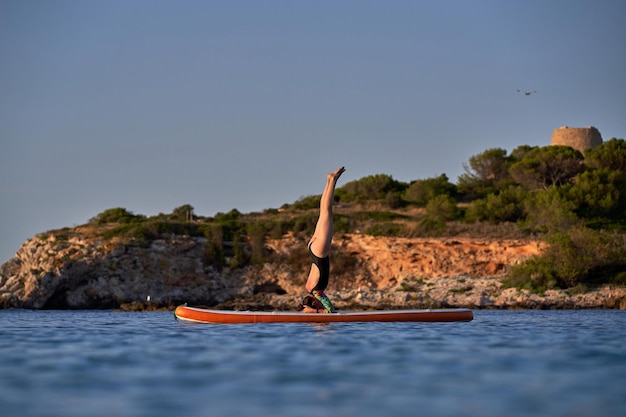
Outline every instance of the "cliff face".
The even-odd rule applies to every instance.
[[[294,237],[268,241],[266,246],[270,261],[263,265],[231,270],[227,268],[219,269],[204,263],[206,239],[175,236],[140,245],[129,242],[103,241],[75,233],[62,240],[52,234],[41,234],[26,242],[12,259],[0,267],[0,307],[43,309],[144,308],[169,307],[183,303],[244,309],[294,309],[304,293],[304,282],[309,268],[305,242]],[[429,308],[461,306],[475,308],[626,308],[626,289],[604,287],[588,294],[570,295],[564,291],[549,291],[541,296],[514,289],[502,289],[501,279],[505,276],[508,266],[541,252],[543,244],[528,240],[413,239],[380,237],[351,234],[335,238],[331,266],[331,282],[327,291],[338,308]]]
[[[26,242],[17,253],[15,257],[0,268],[0,299],[5,306],[23,308],[114,308],[126,303],[142,301],[162,305],[186,301],[218,302],[226,284],[222,282],[224,277],[216,271],[204,267],[201,262],[204,245],[203,240],[184,237],[176,237],[170,240],[157,240],[144,247],[112,242],[107,243],[79,236],[60,241],[53,235],[40,235]],[[239,277],[235,274],[230,282],[236,286]]]

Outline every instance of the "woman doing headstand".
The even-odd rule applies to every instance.
[[[312,259],[312,264],[305,287],[311,295],[305,297],[301,307],[304,312],[333,313],[336,311],[331,302],[324,292],[328,284],[330,268],[330,254],[333,232],[333,226],[332,207],[334,199],[334,192],[337,181],[346,168],[342,167],[327,175],[327,182],[321,197],[320,204],[320,212],[313,236],[310,240],[308,245],[308,249]]]

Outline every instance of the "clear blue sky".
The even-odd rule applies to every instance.
[[[510,151],[522,144],[548,146],[554,128],[597,126],[605,139],[626,137],[626,4],[623,0],[425,1],[278,1],[0,0],[0,263],[10,259],[25,240],[40,232],[84,223],[107,208],[123,207],[137,214],[154,215],[190,203],[199,215],[210,216],[236,208],[245,213],[276,207],[322,191],[326,173],[345,164],[344,182],[383,172],[405,182],[446,174],[455,183],[469,157],[496,146]],[[515,90],[538,90],[526,97]]]

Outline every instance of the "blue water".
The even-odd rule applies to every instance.
[[[351,323],[323,325],[287,324],[227,325],[184,324],[176,321],[171,313],[123,313],[107,311],[44,311],[0,310],[0,416],[151,416],[314,416],[318,417],[375,416],[626,416],[626,311],[475,311],[475,320],[467,323]]]

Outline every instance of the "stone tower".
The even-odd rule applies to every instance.
[[[569,146],[579,151],[584,154],[585,150],[590,149],[603,143],[601,135],[597,128],[592,126],[584,128],[572,128],[565,126],[553,130],[551,145],[556,145]]]

